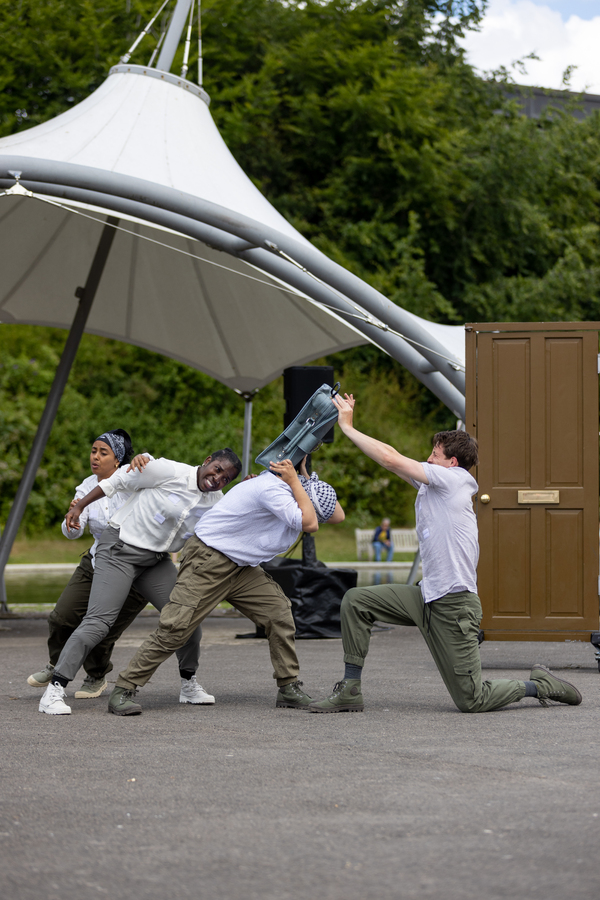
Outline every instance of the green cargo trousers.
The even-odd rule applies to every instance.
[[[394,584],[352,589],[345,594],[341,607],[341,625],[345,661],[362,667],[368,652],[372,627],[375,621],[419,627],[453,701],[461,712],[484,712],[494,710],[525,697],[525,685],[523,681],[509,679],[487,680],[482,682],[478,635],[482,612],[479,596],[469,592],[451,593],[425,606],[420,587]]]
[[[81,623],[87,612],[94,571],[89,551],[82,556],[80,562],[48,618],[49,634],[48,641],[49,661],[54,666],[68,640]],[[83,664],[84,669],[89,676],[95,679],[101,679],[112,670],[111,656],[115,643],[147,604],[146,600],[133,586],[121,611],[106,637],[90,651]]]
[[[299,665],[295,648],[295,628],[290,602],[281,589],[261,567],[239,566],[223,554],[205,544],[194,535],[185,544],[175,587],[161,613],[158,627],[141,646],[124,671],[119,674],[116,685],[130,690],[147,683],[161,663],[186,642],[197,626],[221,601],[227,601],[256,624],[264,627],[269,644],[270,655],[278,687],[298,680]]]

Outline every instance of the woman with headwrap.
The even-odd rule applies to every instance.
[[[63,519],[62,532],[70,540],[80,538],[87,526],[94,539],[93,545],[85,554],[49,616],[49,662],[42,670],[29,676],[28,685],[46,688],[51,681],[55,665],[66,642],[82,621],[87,611],[94,572],[94,559],[99,538],[111,518],[127,501],[129,494],[118,492],[111,497],[105,496],[89,505],[81,515],[78,528],[69,530]],[[91,699],[99,697],[108,686],[106,676],[113,668],[111,657],[115,642],[148,603],[139,591],[132,587],[119,615],[106,637],[90,651],[83,665],[86,673],[82,686],[74,695],[76,699]],[[132,460],[133,450],[130,435],[121,428],[101,434],[93,443],[90,455],[92,473],[77,487],[71,507],[101,482],[109,477],[119,468],[131,463],[130,468],[142,470],[151,454],[141,454]],[[193,637],[182,653],[185,665],[197,664],[201,634],[200,629]],[[214,697],[208,694],[198,685],[201,694],[198,703],[214,704]]]

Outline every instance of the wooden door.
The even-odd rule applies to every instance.
[[[598,323],[502,323],[467,326],[467,430],[476,435],[480,445],[477,508],[480,537],[479,591],[484,613],[482,628],[487,639],[590,640],[590,632],[599,628],[598,416]]]

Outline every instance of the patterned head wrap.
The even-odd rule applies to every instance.
[[[337,500],[336,490],[328,483],[320,481],[317,474],[314,471],[309,478],[299,474],[299,479],[304,489],[308,495],[315,509],[319,523],[324,523],[333,515]]]
[[[121,463],[125,455],[125,441],[122,435],[112,432],[106,432],[95,439],[98,441],[102,441],[110,447],[119,463]]]

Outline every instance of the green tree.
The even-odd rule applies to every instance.
[[[439,321],[599,319],[600,278],[599,235],[600,116],[577,121],[569,111],[551,110],[536,122],[523,117],[500,81],[479,79],[460,52],[460,35],[479,21],[483,2],[424,0],[306,0],[206,0],[203,15],[206,87],[212,98],[211,111],[231,151],[272,203],[323,251],[406,308]],[[28,512],[28,527],[37,528],[59,520],[76,481],[85,474],[89,441],[107,427],[125,427],[150,450],[193,462],[215,442],[241,446],[243,401],[201,374],[141,350],[86,336],[65,394]],[[0,24],[3,36],[0,103],[0,134],[7,134],[52,117],[85,97],[100,83],[158,7],[156,0],[35,0],[0,0]],[[372,347],[360,347],[333,360],[345,388],[359,394],[359,426],[415,456],[427,455],[429,434],[453,423],[440,404],[396,363]],[[4,516],[29,447],[64,339],[61,332],[4,325],[0,328],[0,480]],[[322,451],[318,467],[341,487],[341,498],[362,521],[391,511],[409,522],[412,491],[393,479],[388,485],[380,470],[342,439]],[[260,391],[255,404],[255,447],[265,446],[280,431],[282,416],[281,384]],[[147,62],[158,37],[159,27],[143,41],[132,62]]]

